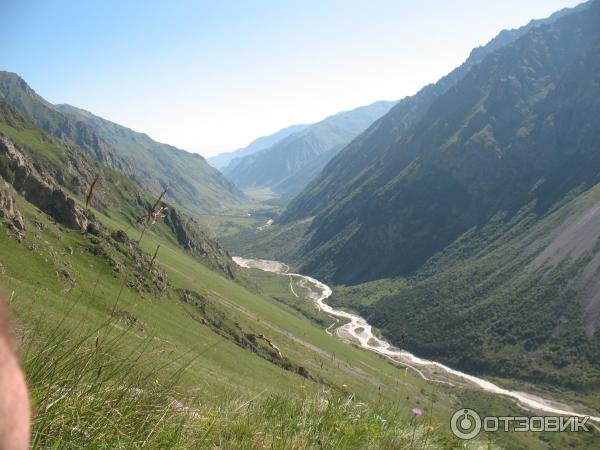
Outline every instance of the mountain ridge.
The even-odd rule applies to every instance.
[[[88,155],[56,138],[47,135],[7,100],[0,98],[0,176],[11,184],[26,200],[63,225],[91,236],[101,233],[101,225],[90,208],[94,208],[103,213],[109,211],[122,214],[132,224],[152,210],[153,199],[133,181],[117,171],[98,162]],[[183,214],[173,206],[163,201],[154,207],[163,206],[168,213],[166,218],[167,232],[183,248],[204,264],[233,279],[236,275],[235,265],[227,252],[215,241],[192,219]],[[82,207],[85,199],[86,207]]]
[[[76,107],[53,105],[41,97],[21,78],[16,74],[8,72],[0,72],[0,91],[5,98],[36,122],[38,126],[51,135],[71,143],[97,160],[127,175],[150,192],[156,195],[169,185],[168,198],[190,213],[196,215],[237,205],[246,201],[244,194],[227,181],[217,170],[209,166],[202,157],[171,146],[154,141],[148,136],[104,119]]]
[[[337,113],[307,127],[301,131],[292,134],[269,147],[244,157],[232,160],[223,171],[224,175],[241,187],[269,188],[284,198],[291,198],[316,176],[329,160],[352,139],[389,110],[396,103],[392,101],[377,101],[372,104]]]
[[[257,152],[263,150],[284,139],[288,136],[297,132],[301,131],[309,125],[303,124],[299,124],[286,127],[270,135],[265,135],[254,140],[245,147],[228,152],[224,152],[206,159],[214,167],[220,170],[224,169],[229,163],[235,159],[243,157]]]
[[[478,50],[475,59],[468,60],[436,84],[427,86],[414,96],[402,100],[385,116],[375,123],[334,158],[325,168],[321,177],[313,182],[297,197],[290,203],[280,219],[283,224],[308,217],[317,216],[310,229],[311,240],[301,252],[313,263],[305,263],[304,270],[314,271],[319,257],[313,252],[340,233],[339,227],[343,222],[347,228],[355,220],[357,200],[361,196],[363,204],[371,209],[375,208],[371,200],[366,199],[376,191],[380,192],[378,198],[383,198],[385,189],[389,190],[397,175],[403,170],[412,170],[408,163],[418,164],[419,152],[411,141],[417,132],[426,140],[426,133],[417,125],[424,122],[427,114],[432,115],[430,108],[443,96],[453,92],[454,86],[468,74],[474,72],[486,55],[483,50]],[[486,56],[495,54],[496,50],[494,46]],[[461,99],[455,98],[455,104],[466,103]],[[381,211],[389,211],[387,206],[379,206]],[[544,26],[535,25],[530,31],[534,31]],[[347,235],[356,232],[349,229]],[[507,49],[506,45],[496,51]],[[437,144],[427,143],[432,148]],[[448,117],[448,123],[452,123],[452,119]],[[399,152],[397,148],[407,148]],[[566,13],[561,13],[558,20]],[[344,219],[340,218],[343,211]],[[436,180],[433,174],[431,180]]]

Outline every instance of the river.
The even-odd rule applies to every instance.
[[[240,267],[257,269],[303,280],[315,289],[309,289],[308,298],[315,303],[316,307],[335,318],[349,321],[330,332],[331,326],[326,330],[329,334],[334,334],[345,340],[359,344],[363,348],[379,354],[414,370],[423,378],[429,381],[453,385],[459,380],[465,384],[493,394],[505,396],[511,398],[523,407],[530,410],[539,411],[550,414],[586,417],[595,422],[600,422],[600,417],[578,412],[566,405],[534,395],[523,392],[506,389],[484,379],[456,370],[437,362],[420,358],[406,351],[395,348],[388,342],[378,337],[373,333],[371,325],[361,316],[331,307],[324,301],[332,295],[332,289],[327,285],[309,276],[289,272],[289,267],[284,263],[277,261],[244,258],[236,256],[232,258]],[[291,281],[290,288],[293,294],[297,296],[293,289]],[[428,376],[433,372],[436,376]]]

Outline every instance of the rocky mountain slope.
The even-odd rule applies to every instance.
[[[580,95],[595,94],[594,80],[580,68],[594,63],[596,34],[591,19],[583,23],[586,13],[568,15],[552,24],[535,26],[515,41],[496,50],[494,45],[474,51],[466,62],[439,82],[404,100],[355,140],[326,167],[322,175],[289,205],[280,221],[285,222],[316,216],[310,229],[311,239],[301,251],[305,269],[338,282],[352,282],[413,273],[428,259],[470,228],[485,223],[499,211],[513,211],[534,200],[547,207],[574,186],[565,184],[560,191],[552,193],[547,178],[554,170],[565,169],[564,163],[575,164],[574,152],[592,152],[580,132],[589,133],[593,116],[586,110],[593,97],[577,105],[573,99]],[[572,134],[582,136],[570,149],[562,139]],[[582,122],[573,121],[567,114],[577,106]]]
[[[216,170],[208,165],[202,157],[153,140],[143,133],[138,133],[119,125],[98,117],[86,111],[67,105],[53,105],[41,97],[16,74],[8,72],[0,72],[0,94],[29,117],[45,132],[55,137],[73,144],[98,161],[126,175],[150,193],[156,195],[169,185],[168,199],[190,213],[195,214],[221,210],[238,205],[244,201],[244,195],[230,183]]]
[[[99,163],[83,153],[77,148],[46,134],[11,104],[0,97],[0,174],[19,194],[42,211],[67,228],[97,235],[102,228],[91,210],[85,207],[85,203],[103,213],[124,215],[132,226],[149,211],[163,207],[168,218],[165,222],[164,233],[169,236],[206,265],[219,271],[229,278],[235,277],[235,264],[224,249],[207,235],[193,219],[187,217],[173,206],[163,201],[154,206],[155,200],[131,180],[114,170]]]
[[[358,309],[393,341],[403,341],[409,350],[472,372],[514,377],[588,389],[598,385],[598,311],[600,307],[594,275],[598,266],[597,195],[600,179],[600,1],[595,1],[528,27],[511,41],[504,32],[502,44],[474,51],[467,62],[439,82],[406,99],[343,150],[288,208],[281,220],[285,224],[314,216],[295,254],[304,272],[354,287],[335,301]]]
[[[368,127],[372,123],[386,113],[393,106],[393,102],[380,101],[373,104],[336,114],[291,135],[266,149],[232,161],[222,170],[226,176],[240,187],[258,187],[269,188],[281,196],[288,199],[302,190],[321,170],[329,160],[349,142]]]

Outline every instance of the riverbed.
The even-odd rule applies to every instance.
[[[309,276],[289,272],[289,266],[281,262],[277,261],[243,258],[237,256],[232,258],[240,267],[261,270],[304,280],[309,287],[308,299],[312,301],[318,309],[322,310],[336,320],[343,319],[345,323],[336,327],[336,322],[325,330],[330,334],[334,334],[340,338],[356,344],[365,349],[379,354],[418,373],[422,378],[434,383],[442,383],[452,386],[477,388],[490,393],[511,398],[526,409],[551,414],[585,417],[589,416],[590,420],[600,423],[600,416],[594,416],[578,412],[567,405],[535,395],[503,388],[489,381],[451,368],[443,364],[418,357],[404,350],[396,348],[373,333],[372,326],[362,317],[356,314],[332,307],[324,301],[332,295],[332,289],[327,285]],[[290,281],[290,287],[292,294],[297,295]]]

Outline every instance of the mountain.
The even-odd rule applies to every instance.
[[[209,166],[202,157],[153,140],[144,134],[135,132],[129,129],[96,116],[86,111],[67,105],[53,105],[41,97],[16,74],[8,72],[0,72],[0,94],[33,120],[42,129],[53,136],[71,143],[97,160],[125,174],[150,193],[156,195],[169,185],[167,198],[191,214],[201,214],[210,211],[222,210],[242,203],[245,198],[243,194],[223,177],[217,170]]]
[[[155,200],[135,183],[116,171],[97,162],[87,155],[57,139],[47,135],[11,104],[0,97],[0,175],[12,185],[27,201],[64,226],[93,235],[100,235],[102,227],[91,211],[83,208],[81,204],[89,195],[90,187],[94,186],[93,195],[89,197],[89,205],[104,213],[119,213],[133,223],[152,209]],[[209,267],[219,271],[231,279],[235,277],[235,265],[226,251],[205,232],[195,221],[164,201],[157,206],[164,206],[167,210],[165,221],[167,225],[164,231],[185,250]]]
[[[284,139],[290,135],[301,131],[309,125],[300,124],[298,125],[293,125],[280,130],[271,135],[260,137],[251,142],[248,146],[234,151],[222,153],[212,157],[207,158],[207,162],[218,170],[224,169],[232,160],[246,156],[267,148]]]
[[[363,131],[372,123],[386,113],[393,106],[394,102],[380,101],[369,105],[338,113],[289,136],[266,149],[241,158],[232,160],[223,171],[226,177],[241,187],[267,187],[283,197],[289,198],[302,190],[310,180],[316,176],[331,158],[355,137]]]
[[[336,301],[358,309],[394,342],[407,333],[406,347],[422,356],[439,359],[464,370],[582,388],[597,386],[600,379],[599,288],[595,280],[599,257],[597,218],[600,171],[600,0],[513,34],[514,40],[504,38],[504,45],[479,49],[461,66],[439,82],[402,101],[335,157],[316,180],[291,203],[279,222],[286,224],[313,217],[296,255],[303,271],[339,284],[356,285],[355,294]],[[384,287],[392,281],[398,286],[391,290]]]
[[[483,223],[501,209],[512,208],[529,200],[530,183],[537,183],[545,174],[532,171],[546,166],[531,153],[533,146],[540,147],[542,140],[535,142],[536,122],[541,120],[538,108],[555,98],[557,85],[568,73],[562,68],[580,63],[574,57],[593,44],[593,35],[587,41],[572,43],[548,24],[527,25],[527,33],[513,32],[515,40],[510,44],[504,32],[504,47],[497,48],[497,38],[488,46],[474,50],[466,62],[435,84],[427,86],[414,96],[403,99],[387,114],[356,139],[326,166],[321,176],[309,185],[289,206],[280,220],[284,223],[314,216],[310,240],[301,251],[305,269],[337,282],[352,282],[412,273],[428,259],[471,227]],[[537,38],[547,45],[559,38],[563,39],[556,48],[538,49]],[[555,154],[547,150],[540,155],[555,162]],[[568,45],[582,45],[580,52],[572,53]],[[563,24],[563,12],[554,18]],[[349,255],[360,256],[358,263]],[[532,167],[522,167],[527,161]]]

